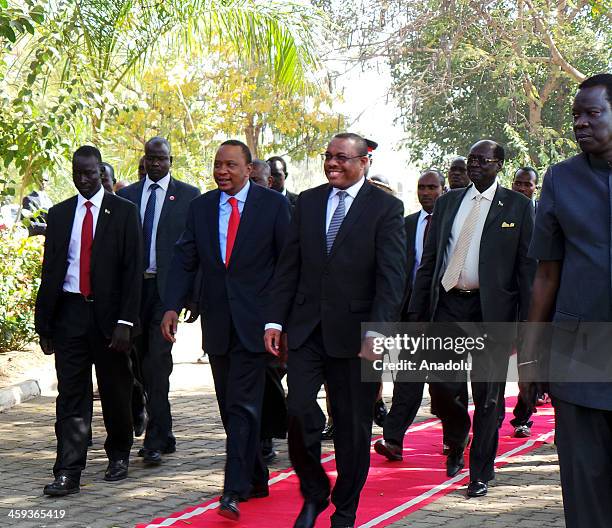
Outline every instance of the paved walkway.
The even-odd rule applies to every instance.
[[[61,499],[50,499],[42,495],[42,487],[52,479],[51,471],[55,455],[54,418],[54,394],[47,394],[0,414],[0,472],[4,489],[0,495],[0,527],[36,528],[40,527],[83,528],[133,527],[137,522],[149,521],[161,514],[179,510],[217,496],[221,490],[224,459],[224,439],[208,365],[197,364],[200,340],[198,327],[183,325],[179,333],[179,343],[175,350],[175,368],[172,379],[172,403],[178,452],[165,457],[163,465],[146,469],[135,453],[139,443],[137,438],[131,462],[129,479],[116,483],[103,482],[102,478],[107,462],[103,448],[104,432],[99,403],[95,405],[93,431],[94,446],[90,448],[87,467],[82,476],[81,493]],[[496,483],[485,499],[464,499],[465,487],[453,492],[393,525],[397,527],[426,528],[438,527],[457,528],[489,527],[560,528],[564,527],[556,455],[552,446],[546,445],[499,469]],[[289,462],[285,442],[278,442],[279,456],[270,471],[288,468]],[[27,520],[16,516],[46,516],[44,520]],[[419,419],[428,417],[425,404]],[[280,528],[272,520],[269,527]],[[333,448],[329,441],[326,449]]]

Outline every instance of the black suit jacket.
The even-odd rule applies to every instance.
[[[170,268],[174,246],[184,229],[189,205],[192,200],[200,195],[199,189],[191,185],[179,181],[171,177],[159,219],[155,244],[156,251],[157,281],[158,292],[162,299],[165,291],[167,278]],[[144,183],[143,179],[118,191],[117,195],[127,199],[137,205],[140,212]],[[146,268],[147,256],[143,255],[143,269]]]
[[[142,239],[138,212],[135,205],[124,199],[105,192],[97,221],[91,256],[91,282],[95,316],[100,329],[106,337],[110,338],[118,320],[125,320],[137,324],[141,291],[142,265]],[[37,296],[35,314],[35,328],[39,335],[52,338],[63,285],[68,267],[68,250],[77,201],[75,196],[50,208],[48,216],[41,284]]]
[[[280,258],[270,298],[268,322],[280,323],[288,334],[289,348],[295,349],[301,346],[320,323],[325,347],[330,356],[344,358],[357,357],[363,335],[361,329],[361,322],[392,322],[398,320],[406,281],[406,241],[403,216],[403,203],[399,200],[365,181],[351,206],[340,228],[329,256],[326,250],[326,208],[331,187],[326,184],[301,193],[293,216],[286,244]]]
[[[287,190],[286,193],[286,197],[289,202],[289,203],[292,208],[296,205],[298,197],[298,194],[293,193]]]
[[[520,193],[498,186],[485,222],[480,244],[479,276],[481,305],[483,320],[487,322],[510,322],[519,319],[526,321],[536,265],[536,261],[527,256],[534,223],[534,209],[530,200]],[[452,190],[437,199],[419,270],[417,274],[408,310],[421,320],[431,320],[436,311],[445,266],[444,259],[454,219],[468,188]]]
[[[251,183],[242,214],[229,266],[225,266],[220,254],[219,231],[219,190],[213,190],[192,201],[189,208],[185,230],[175,247],[172,263],[173,274],[168,278],[166,290],[167,309],[179,312],[191,290],[194,272],[201,266],[203,281],[199,304],[204,331],[204,348],[208,354],[224,354],[228,349],[232,324],[243,346],[253,352],[264,352],[263,332],[265,321],[264,313],[265,297],[272,282],[275,266],[283,245],[290,220],[289,205],[285,197],[278,193]]]
[[[416,256],[416,233],[420,211],[419,211],[405,217],[405,226],[407,246],[407,261],[406,269],[407,273],[406,284],[406,291],[404,297],[402,313],[402,320],[406,320],[406,312],[412,291],[412,279],[414,271]]]

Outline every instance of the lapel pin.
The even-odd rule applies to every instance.
[[[503,203],[500,201],[498,201],[498,205],[502,207],[503,207]]]
[[[169,198],[170,201],[174,201],[175,200],[175,196],[174,195],[170,195]]]
[[[110,216],[110,210],[106,209],[104,209],[105,214],[109,214]]]

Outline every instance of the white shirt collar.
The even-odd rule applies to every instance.
[[[245,203],[246,201],[250,186],[251,185],[248,179],[245,186],[237,193],[233,196],[237,201]],[[224,206],[232,196],[222,191],[220,195],[220,204]]]
[[[472,183],[467,191],[466,195],[466,199],[470,200],[474,198],[475,196],[480,195],[485,199],[491,202],[493,201],[493,198],[497,189],[498,184],[497,177],[490,187],[485,190],[484,192],[480,193]]]
[[[104,197],[105,192],[103,187],[101,187],[98,192],[89,199],[85,198],[80,193],[76,196],[78,197],[77,207],[84,206],[85,202],[90,201],[93,205],[99,209],[101,208],[101,204]]]
[[[285,187],[281,193],[283,196],[287,196],[287,191]]]
[[[359,191],[365,182],[365,177],[363,177],[354,184],[348,188],[343,190],[354,200]],[[342,190],[337,188],[333,187],[330,194],[329,198],[332,198]]]
[[[425,218],[432,213],[428,213],[423,209],[421,209],[420,214],[418,220],[419,223],[425,221]]]
[[[151,185],[154,183],[158,184],[160,188],[167,192],[170,180],[170,172],[158,181],[154,182],[150,179],[148,175],[145,176],[145,181],[143,191],[146,193]]]

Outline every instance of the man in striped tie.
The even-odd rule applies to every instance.
[[[505,154],[502,146],[490,140],[482,140],[473,145],[467,159],[468,174],[472,184],[464,189],[451,190],[438,199],[408,309],[411,320],[439,322],[433,332],[451,332],[450,337],[460,337],[453,332],[464,332],[454,323],[477,322],[512,322],[518,319],[526,320],[536,262],[526,256],[533,228],[534,208],[525,196],[500,186],[496,179],[503,166]],[[466,494],[472,498],[487,494],[487,483],[494,478],[494,463],[498,440],[498,404],[503,398],[501,391],[514,335],[508,333],[497,338],[497,345],[487,347],[482,355],[473,354],[474,366],[485,370],[476,381],[472,370],[472,395],[475,405],[473,442],[470,453],[470,481]],[[445,439],[448,443],[447,475],[453,478],[464,466],[464,450],[469,440],[470,422],[467,406],[460,396],[467,380],[463,377],[430,384],[432,396],[436,403],[436,410],[443,423]],[[444,360],[459,358],[453,349]],[[500,368],[494,373],[490,370],[496,366]],[[492,354],[500,360],[495,363]]]
[[[225,479],[219,513],[226,518],[239,520],[239,501],[268,496],[268,470],[263,462],[260,446],[261,410],[264,392],[266,367],[273,357],[265,351],[261,332],[265,323],[263,309],[265,296],[272,283],[274,269],[283,244],[290,220],[289,204],[281,194],[251,183],[252,159],[248,146],[238,140],[228,140],[219,147],[215,156],[213,175],[218,188],[193,200],[189,206],[185,230],[176,245],[166,289],[166,310],[161,325],[162,333],[167,340],[174,342],[179,311],[191,292],[195,271],[202,268],[202,284],[199,305],[204,337],[204,348],[209,355],[221,417],[227,436]]]
[[[338,476],[331,497],[335,510],[331,518],[332,527],[354,527],[359,496],[369,470],[372,411],[379,383],[361,380],[361,357],[371,359],[373,338],[362,333],[361,323],[398,321],[406,277],[406,243],[402,202],[366,181],[365,172],[369,162],[367,142],[360,136],[349,132],[334,136],[323,156],[325,173],[329,183],[303,192],[298,199],[287,239],[274,278],[265,334],[266,348],[271,354],[280,351],[282,331],[288,335],[288,435],[290,457],[299,479],[304,502],[294,526],[298,528],[313,528],[317,516],[329,506],[330,482],[321,463],[321,434],[326,420],[316,400],[319,389],[326,380],[336,429],[334,440]]]

